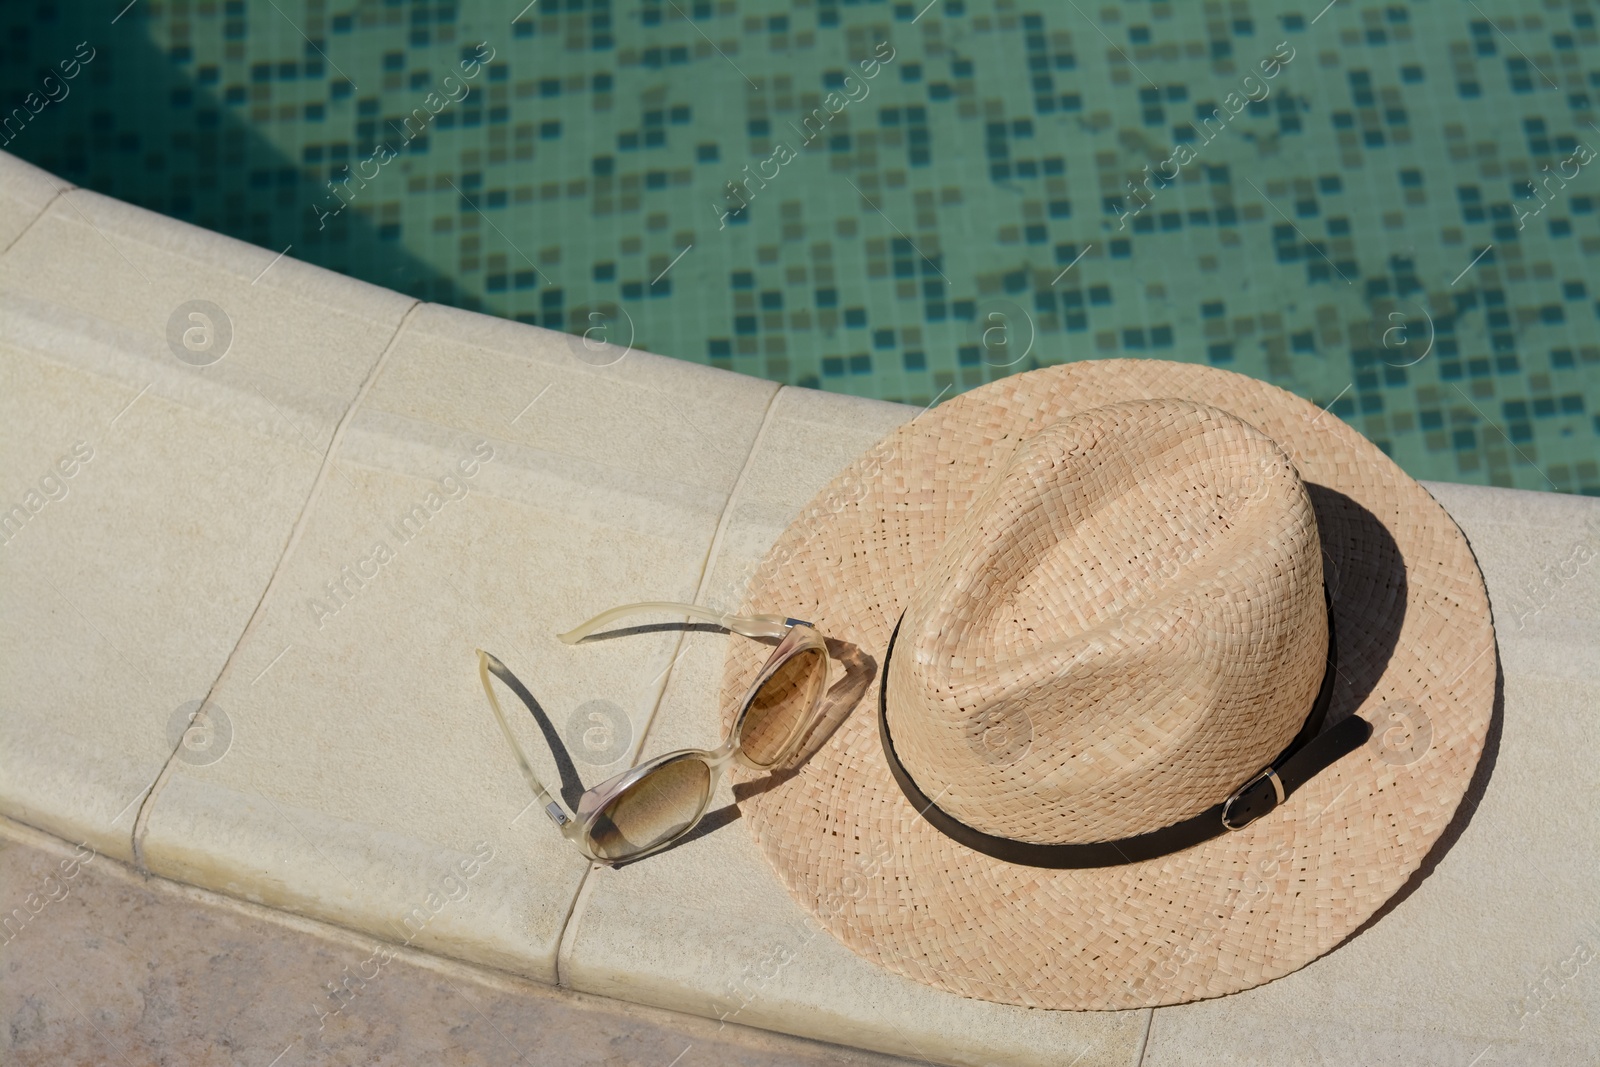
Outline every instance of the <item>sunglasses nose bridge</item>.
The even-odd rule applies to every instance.
[[[723,742],[716,748],[708,753],[709,761],[713,766],[721,765],[731,758],[742,763],[743,759],[739,741],[739,720],[736,719],[733,728]]]

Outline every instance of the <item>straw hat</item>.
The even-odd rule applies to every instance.
[[[964,996],[1050,1009],[1119,1009],[1179,1003],[1239,991],[1296,970],[1355,931],[1408,880],[1451,819],[1477,766],[1491,718],[1497,666],[1487,593],[1464,536],[1428,492],[1341,420],[1274,386],[1213,367],[1107,359],[1006,377],[919,415],[846,470],[780,538],[752,580],[745,610],[802,617],[870,659],[863,684],[850,689],[795,773],[746,783],[745,821],[790,894],[851,950],[902,975]],[[736,641],[727,661],[723,702],[737,701],[767,650]]]

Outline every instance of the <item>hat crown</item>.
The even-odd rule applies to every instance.
[[[1042,843],[1104,842],[1158,829],[1216,805],[1281,751],[1303,725],[1322,679],[1327,641],[1320,544],[1309,495],[1291,461],[1271,439],[1227,412],[1182,400],[1146,400],[1101,407],[1044,427],[1003,456],[909,599],[886,680],[886,716],[900,760],[928,797],[965,824],[995,836]]]

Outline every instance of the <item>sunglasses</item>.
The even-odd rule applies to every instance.
[[[586,790],[570,815],[540,782],[515,736],[489,679],[493,673],[526,703],[530,700],[519,680],[496,657],[478,649],[480,677],[490,705],[530,786],[559,831],[593,862],[609,865],[634,860],[665,848],[690,832],[702,819],[722,773],[731,761],[756,771],[774,770],[792,756],[816,723],[828,672],[826,642],[810,623],[777,615],[735,616],[685,604],[654,602],[615,607],[558,637],[572,645],[621,618],[648,612],[665,612],[715,623],[736,634],[752,639],[777,639],[777,645],[744,697],[727,739],[715,750],[684,749],[658,756]]]

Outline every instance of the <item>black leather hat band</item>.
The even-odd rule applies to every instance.
[[[1051,869],[1105,867],[1152,859],[1185,849],[1242,827],[1273,810],[1298,788],[1367,740],[1372,727],[1355,714],[1326,732],[1319,733],[1331,701],[1336,665],[1336,650],[1333,615],[1325,587],[1328,610],[1328,642],[1326,667],[1319,691],[1299,733],[1269,766],[1256,773],[1228,798],[1195,816],[1153,831],[1116,840],[1085,843],[1042,844],[994,836],[961,823],[926,795],[897,757],[887,724],[887,689],[890,661],[903,617],[898,621],[885,654],[880,684],[878,722],[881,743],[892,774],[907,799],[932,826],[961,845],[1009,863]]]

